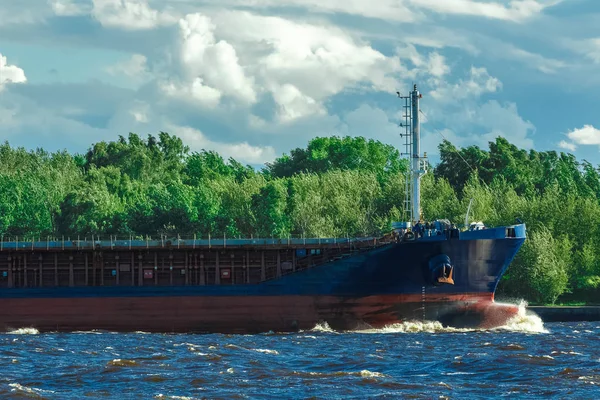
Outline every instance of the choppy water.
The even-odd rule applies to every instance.
[[[0,398],[41,398],[56,399],[106,398],[127,399],[263,398],[404,398],[427,399],[452,398],[459,399],[500,397],[592,399],[600,397],[600,323],[543,324],[538,317],[522,314],[505,327],[491,331],[473,331],[445,329],[438,323],[405,323],[378,330],[339,333],[333,332],[326,326],[318,326],[311,331],[291,334],[234,335],[149,334],[145,333],[120,334],[107,332],[37,334],[36,330],[22,329],[0,336]]]

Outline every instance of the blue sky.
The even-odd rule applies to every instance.
[[[114,139],[131,131],[144,135],[167,131],[181,137],[192,150],[211,149],[256,166],[296,147],[305,145],[312,137],[327,135],[360,135],[402,147],[397,126],[400,103],[395,97],[395,91],[405,92],[416,82],[423,94],[422,109],[427,116],[423,124],[423,149],[435,158],[442,134],[458,146],[476,145],[487,148],[487,142],[501,135],[519,147],[570,152],[595,164],[600,163],[600,16],[599,0],[382,0],[374,1],[357,0],[24,0],[0,2],[0,139],[16,146],[83,152],[94,142]]]

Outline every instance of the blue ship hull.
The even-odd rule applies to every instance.
[[[101,329],[123,331],[160,331],[239,332],[290,331],[313,328],[317,323],[325,322],[335,329],[352,329],[366,326],[379,327],[409,320],[437,320],[447,325],[489,327],[501,325],[517,312],[517,306],[494,304],[494,292],[501,277],[525,240],[525,225],[463,232],[454,231],[455,237],[449,234],[390,244],[258,283],[245,283],[226,285],[204,285],[142,286],[16,287],[0,289],[0,327],[7,329],[33,327],[42,330],[80,330]],[[452,284],[436,282],[439,270],[436,260],[452,266]]]

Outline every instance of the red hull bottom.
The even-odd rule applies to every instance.
[[[313,329],[318,323],[325,322],[334,330],[351,330],[368,326],[379,328],[404,321],[423,320],[439,321],[448,326],[490,328],[504,325],[512,317],[518,313],[518,306],[495,303],[491,295],[466,294],[462,295],[429,295],[424,298],[420,295],[389,295],[358,298],[345,298],[330,296],[249,296],[215,297],[133,297],[89,298],[18,298],[0,299],[0,328],[7,330],[31,327],[43,331],[86,331],[91,330],[165,332],[208,332],[231,333],[285,332]]]

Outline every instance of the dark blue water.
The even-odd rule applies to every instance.
[[[512,325],[495,331],[457,331],[442,328],[439,324],[401,324],[388,329],[336,334],[322,327],[306,332],[293,334],[229,335],[78,333],[57,333],[39,334],[27,329],[0,335],[0,398],[37,398],[60,399],[103,398],[128,399],[263,398],[342,398],[487,399],[492,397],[594,399],[600,397],[600,323],[562,323],[542,325],[538,317],[527,317]]]

